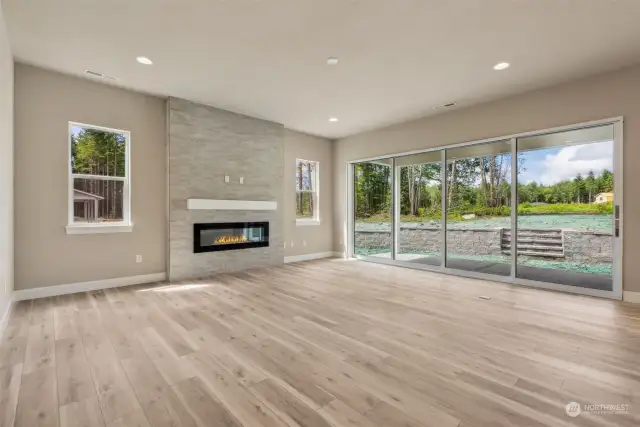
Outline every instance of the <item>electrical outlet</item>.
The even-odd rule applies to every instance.
[[[230,177],[227,175],[225,175],[225,183],[229,183],[230,181]]]
[[[294,246],[294,242],[292,239],[290,246],[292,249]]]
[[[242,184],[244,184],[244,177],[241,176],[239,179],[239,183]]]
[[[142,263],[143,261],[142,255],[136,255],[136,263]]]
[[[307,244],[306,240],[303,240],[303,246],[306,247],[307,245]]]

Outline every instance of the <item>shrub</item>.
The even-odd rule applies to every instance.
[[[598,204],[576,203],[570,203],[568,204],[552,204],[529,206],[522,204],[518,208],[518,214],[524,215],[547,214],[609,214],[613,213],[613,203]]]

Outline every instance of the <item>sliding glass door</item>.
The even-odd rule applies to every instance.
[[[381,159],[376,161],[357,163],[353,165],[354,225],[354,246],[353,253],[357,256],[368,256],[381,258],[392,259],[393,242],[392,225],[392,206],[393,164],[392,159]]]
[[[370,260],[475,277],[611,297],[621,297],[622,210],[621,203],[621,141],[622,122],[615,120],[556,131],[533,133],[485,142],[460,144],[452,147],[355,163],[351,165],[353,188],[351,205],[353,241],[352,255]]]
[[[519,206],[517,214],[517,263],[516,276],[523,279],[607,291],[613,291],[614,206],[617,202],[614,190],[614,125],[606,125],[522,138],[517,139],[518,165],[518,190]]]
[[[397,211],[398,224],[396,228],[397,242],[396,260],[434,266],[440,266],[443,252],[441,218],[442,220],[441,151],[434,151],[410,156],[399,157],[395,159],[398,200]]]
[[[508,248],[502,244],[511,222],[511,145],[510,140],[489,143],[472,145],[446,150],[446,267],[459,270],[504,276],[511,276],[511,259]]]

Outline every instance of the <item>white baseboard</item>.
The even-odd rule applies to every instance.
[[[623,294],[623,300],[627,302],[634,303],[640,303],[640,292],[636,292],[624,291]]]
[[[110,288],[148,283],[166,281],[166,273],[155,273],[150,274],[84,282],[61,285],[19,290],[14,290],[14,301],[28,300],[75,293],[91,291]]]
[[[284,257],[284,263],[291,263],[305,261],[331,257],[335,256],[335,252],[330,251],[326,252],[314,253],[294,256]]]

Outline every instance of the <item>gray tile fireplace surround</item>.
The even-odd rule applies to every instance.
[[[237,114],[171,97],[168,102],[168,122],[169,128],[168,167],[169,179],[168,276],[171,281],[208,277],[221,272],[228,272],[263,266],[282,265],[284,260],[283,239],[283,169],[284,129],[282,125]],[[269,247],[265,247],[215,252],[193,253],[193,223],[240,222],[250,222],[269,221],[270,227]],[[274,211],[210,210],[187,210],[187,202],[189,198],[206,199],[277,201],[278,209]],[[229,176],[229,183],[225,183],[225,176]],[[240,177],[244,177],[244,183],[240,184]]]

